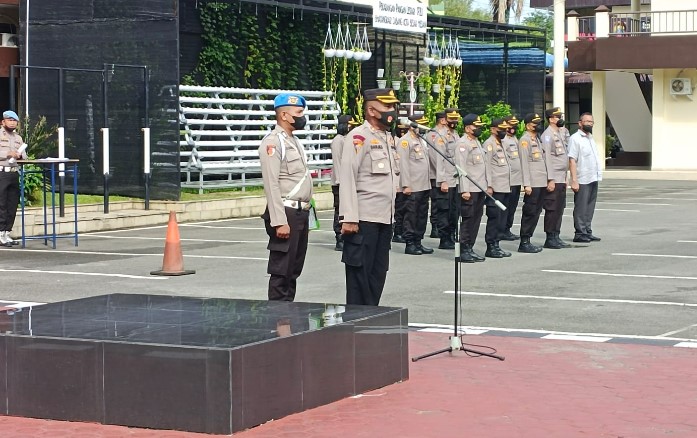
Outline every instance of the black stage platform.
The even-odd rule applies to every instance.
[[[396,308],[178,297],[147,295],[113,294],[50,304],[0,313],[0,412],[10,415],[222,434],[229,434],[275,419],[404,380],[408,379],[407,309]]]

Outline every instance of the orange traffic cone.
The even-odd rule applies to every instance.
[[[183,258],[179,232],[176,217],[176,212],[170,211],[169,219],[165,243],[163,263],[162,269],[158,271],[152,271],[150,275],[175,276],[179,276],[183,275],[194,274],[196,270],[185,270],[183,266]]]

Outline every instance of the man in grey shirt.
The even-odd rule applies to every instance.
[[[592,131],[594,122],[591,114],[587,112],[580,116],[578,131],[570,137],[568,154],[571,183],[571,187],[574,192],[574,207],[573,214],[575,231],[574,242],[587,243],[593,241],[600,241],[601,239],[593,235],[591,224],[594,213],[598,189],[598,182],[602,180],[602,173],[597,148],[592,136]]]

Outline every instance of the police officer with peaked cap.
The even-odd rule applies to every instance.
[[[296,282],[302,271],[308,244],[308,227],[310,203],[313,191],[313,186],[303,147],[298,138],[294,136],[293,131],[303,129],[307,121],[304,115],[306,101],[302,96],[291,94],[280,94],[274,100],[274,107],[276,115],[276,127],[262,141],[258,150],[259,154],[267,207],[262,217],[269,237],[268,251],[270,251],[267,271],[270,275],[268,291],[269,300],[293,301],[296,294]]]
[[[334,137],[330,146],[333,166],[331,177],[331,184],[333,196],[334,219],[333,226],[336,241],[335,248],[336,251],[343,251],[343,242],[341,238],[341,225],[339,222],[339,206],[340,202],[339,193],[339,183],[340,163],[345,136],[355,127],[359,125],[351,115],[342,115],[338,117],[337,131],[337,135]]]
[[[530,242],[538,222],[542,210],[547,184],[547,169],[539,135],[543,131],[542,119],[538,114],[530,113],[524,119],[526,131],[520,139],[520,150],[522,180],[525,194],[523,202],[520,235],[521,241],[517,252],[528,253],[539,253],[543,248],[535,245]]]
[[[454,236],[459,212],[458,207],[457,181],[455,177],[455,168],[440,155],[436,156],[436,185],[438,189],[436,200],[437,208],[437,227],[440,240],[438,249],[454,249]],[[455,156],[459,136],[456,130],[457,126],[462,118],[457,109],[446,109],[441,113],[437,114],[437,125],[428,135],[430,143],[441,151],[444,155],[452,160]]]
[[[544,229],[547,235],[544,247],[552,249],[567,248],[571,246],[560,238],[560,234],[563,215],[566,204],[566,184],[568,168],[567,141],[563,132],[557,123],[561,118],[563,114],[560,108],[556,107],[546,110],[545,115],[548,121],[548,127],[542,135],[542,145],[544,152],[548,176],[547,192],[544,201],[545,216],[544,221]]]
[[[395,106],[400,103],[391,88],[364,90],[364,108],[365,122],[350,133],[344,142],[340,180],[340,218],[344,243],[342,258],[346,269],[347,304],[379,305],[389,267],[389,256],[396,188],[400,182],[396,168],[395,138],[390,134],[399,117]]]
[[[16,131],[19,119],[18,115],[13,110],[3,112],[2,126],[0,130],[0,246],[9,247],[19,244],[9,236],[14,224],[20,196],[20,191],[17,159],[27,158],[26,152],[18,152],[23,143],[23,139]]]
[[[478,139],[481,134],[483,123],[477,114],[468,114],[463,119],[465,133],[457,144],[455,155],[455,163],[463,169],[470,178],[461,177],[458,185],[460,197],[460,212],[462,219],[460,226],[460,261],[464,263],[480,262],[486,259],[476,253],[473,248],[478,234],[486,198],[485,194],[477,186],[472,183],[470,179],[486,190],[488,186],[485,161],[486,157],[484,149]]]
[[[486,155],[485,165],[488,190],[492,197],[505,205],[510,194],[511,184],[511,172],[509,162],[502,142],[510,126],[502,117],[492,120],[491,127],[491,135],[483,144]],[[491,199],[486,199],[486,209],[487,221],[485,239],[487,246],[485,257],[497,258],[510,257],[511,253],[502,249],[499,244],[501,237],[505,230],[507,218],[506,212],[501,210]]]
[[[428,198],[430,189],[428,149],[425,142],[418,134],[415,128],[411,128],[398,142],[398,149],[400,156],[400,177],[402,189],[402,193],[406,200],[404,212],[403,235],[406,242],[405,254],[416,255],[429,254],[434,253],[433,249],[422,245],[428,218]],[[409,116],[410,121],[423,125],[429,122],[422,114]]]
[[[519,143],[516,134],[517,128],[519,121],[514,115],[503,118],[510,127],[506,130],[506,135],[502,141],[502,144],[507,156],[510,170],[511,187],[505,203],[507,209],[505,213],[507,218],[504,231],[500,240],[514,241],[520,238],[511,232],[520,196],[522,181],[521,165],[519,147]]]

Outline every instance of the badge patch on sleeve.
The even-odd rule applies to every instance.
[[[276,148],[275,150],[275,145],[267,145],[266,150],[267,155],[271,157],[272,156],[274,155]]]
[[[407,140],[403,140],[401,143],[401,147],[405,149],[407,149],[409,146],[409,142]]]
[[[353,138],[353,142],[356,152],[363,146],[365,139],[363,136],[359,135],[354,135]]]
[[[528,147],[528,142],[524,140],[525,141],[523,141],[520,143],[521,147],[525,148]]]

